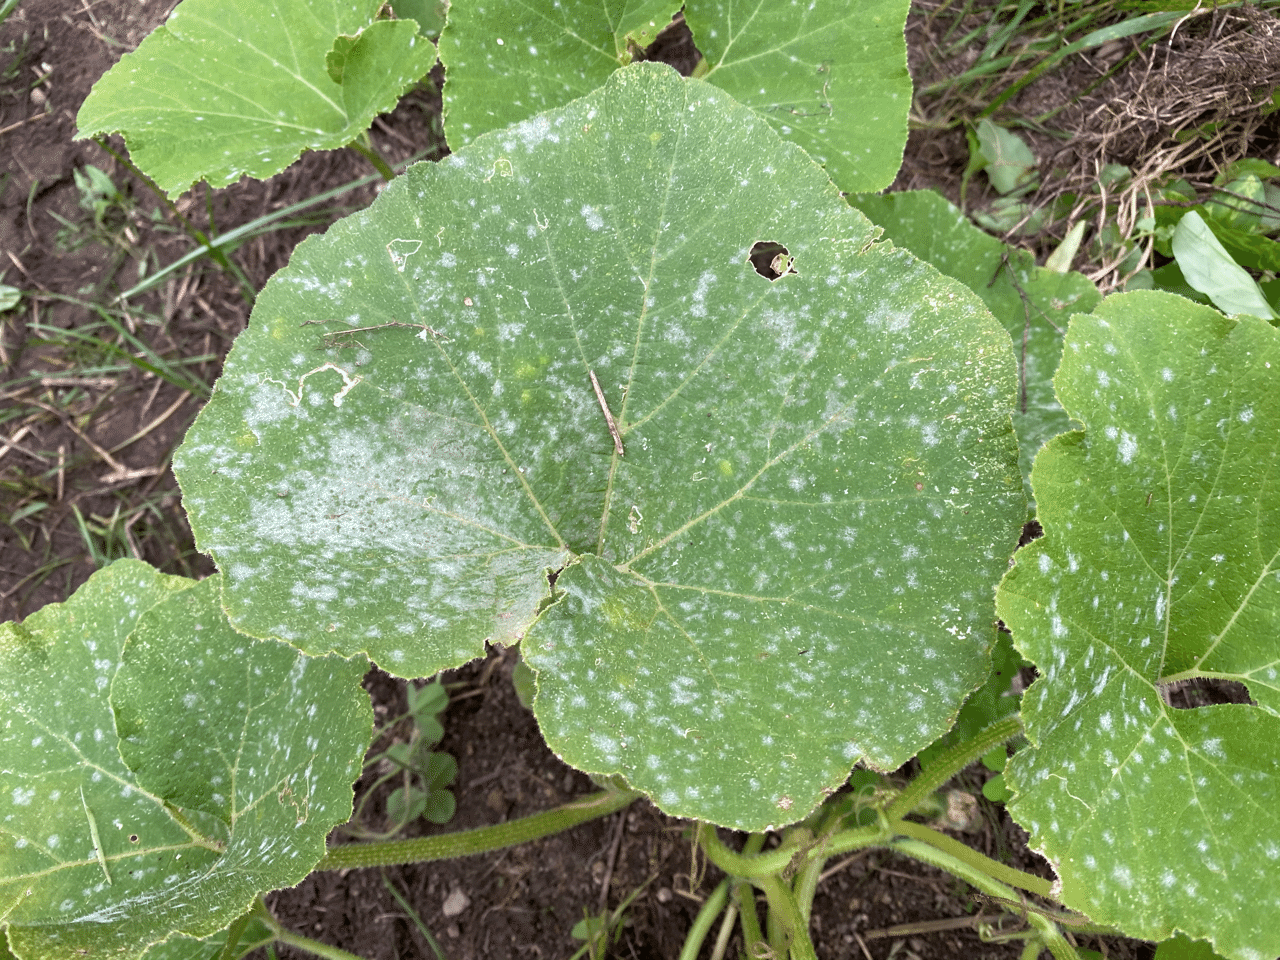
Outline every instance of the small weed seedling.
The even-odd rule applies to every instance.
[[[374,739],[407,722],[409,726],[407,740],[398,740],[385,749],[366,760],[365,769],[380,767],[387,768],[366,790],[347,828],[348,832],[363,839],[388,839],[422,816],[436,825],[450,822],[456,809],[456,801],[449,787],[457,776],[457,763],[451,755],[434,749],[443,738],[445,732],[439,717],[448,706],[448,693],[438,680],[419,688],[410,683],[406,687],[408,710],[383,726],[381,731]],[[397,784],[385,800],[384,807],[389,829],[383,832],[370,831],[356,826],[367,803],[381,785],[389,782]]]
[[[123,559],[101,570],[67,601],[0,628],[0,920],[17,959],[237,957],[273,941],[344,960],[350,955],[282,928],[261,898],[310,874],[473,854],[535,839],[620,810],[640,796],[693,824],[694,843],[725,875],[696,917],[681,956],[693,959],[714,928],[720,957],[736,924],[748,955],[815,959],[808,918],[828,862],[877,847],[937,866],[1021,918],[1025,957],[1079,958],[1075,936],[1106,931],[1171,943],[1179,931],[1239,960],[1279,954],[1280,683],[1274,625],[1280,617],[1280,527],[1273,507],[1280,446],[1280,338],[1272,325],[1152,290],[1101,298],[1084,277],[1036,269],[963,223],[936,195],[853,198],[895,241],[841,195],[886,187],[901,157],[907,89],[898,0],[761,7],[745,26],[713,3],[683,10],[703,57],[694,80],[635,58],[680,6],[648,2],[616,22],[507,17],[455,0],[441,38],[450,156],[396,176],[370,208],[303,242],[256,299],[253,317],[174,461],[193,533],[220,573],[196,583]],[[251,41],[224,33],[225,0],[191,0],[100,83],[80,113],[82,134],[124,130],[134,160],[168,191],[275,172],[303,151],[348,144],[432,65],[431,43],[372,0],[317,18],[302,0],[284,0]],[[410,681],[482,656],[488,643],[519,645],[540,730],[556,754],[610,786],[573,804],[488,828],[411,839],[325,844],[330,830],[348,821],[373,722],[361,681],[371,663]],[[1054,882],[997,863],[932,825],[946,781],[980,757],[996,763],[1014,740],[1002,772],[1010,812],[1057,873]],[[392,826],[452,812],[452,764],[437,751],[441,688],[410,693],[411,736],[385,750]],[[1164,692],[1188,679],[1238,682],[1251,702],[1176,709]],[[600,912],[581,928],[592,951],[620,929],[620,911]],[[1016,551],[1031,491],[1044,535]],[[1020,699],[1004,695],[1024,657],[1040,675]],[[885,775],[915,757],[921,769],[905,786]],[[776,251],[770,276],[751,263],[757,249]],[[741,850],[724,843],[717,826],[747,833]]]

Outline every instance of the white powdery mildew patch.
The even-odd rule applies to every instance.
[[[1121,462],[1126,465],[1131,464],[1138,451],[1137,438],[1125,431],[1121,431],[1118,447],[1118,456]]]
[[[604,225],[604,221],[599,211],[594,207],[585,203],[581,208],[580,213],[589,228],[593,231],[599,231]]]

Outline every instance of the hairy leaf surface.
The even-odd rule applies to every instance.
[[[704,60],[696,73],[761,114],[778,133],[806,149],[844,191],[874,191],[890,185],[901,163],[911,91],[903,31],[908,4],[900,0],[822,0],[804,5],[734,0],[699,0],[684,5],[685,15]],[[590,92],[647,45],[683,5],[669,0],[644,0],[638,3],[589,3],[578,0],[527,0],[516,17],[507,5],[454,0],[439,46],[447,70],[445,90],[446,135],[454,146]]]
[[[205,937],[243,913],[256,894],[299,882],[324,854],[326,833],[351,815],[351,791],[370,733],[370,710],[360,685],[363,661],[313,660],[280,643],[256,641],[231,629],[220,609],[218,577],[198,583],[162,575],[135,561],[121,561],[91,578],[66,604],[48,606],[21,625],[0,625],[0,664],[5,790],[0,796],[0,914],[17,957],[76,958],[86,950],[133,958],[174,932]]]
[[[1021,650],[1043,674],[1023,698],[1026,731],[1035,748],[1017,753],[1007,769],[1012,813],[1060,873],[1064,903],[1133,936],[1162,941],[1177,930],[1208,940],[1226,957],[1273,957],[1280,946],[1280,644],[1280,341],[1268,323],[1248,317],[1233,320],[1169,294],[1135,293],[1108,298],[1092,315],[1072,318],[1056,386],[1064,408],[1086,428],[1054,439],[1037,458],[1032,480],[1046,536],[1021,550],[999,593],[998,608]],[[1254,703],[1174,709],[1161,694],[1171,685],[1201,676],[1244,683]]]
[[[806,155],[716,88],[652,64],[635,64],[588,98],[476,141],[439,165],[416,165],[372,206],[297,248],[290,266],[268,285],[213,397],[182,447],[177,464],[194,532],[223,568],[232,620],[254,635],[281,637],[310,651],[366,651],[386,669],[412,678],[481,656],[485,641],[517,642],[540,679],[536,710],[552,748],[584,770],[621,773],[670,811],[752,828],[800,818],[862,758],[893,768],[939,734],[987,672],[993,590],[1025,512],[1009,415],[1017,380],[1007,336],[970,293],[903,251],[889,249]],[[751,265],[752,246],[767,241],[787,247],[773,282]]]
[[[435,60],[433,44],[418,35],[414,19],[374,21],[382,0],[184,0],[167,20],[97,82],[76,117],[80,137],[121,131],[134,161],[172,196],[202,179],[217,188],[234,182],[244,175],[265,179],[286,168],[306,149],[321,150],[343,147],[365,131],[378,113],[392,110],[405,89],[428,72]]]
[[[1078,272],[1061,273],[1037,267],[1031,254],[1008,246],[973,225],[960,210],[932,190],[852,197],[853,204],[886,231],[886,237],[970,288],[1010,332],[1019,361],[1020,395],[1013,422],[1019,439],[1019,458],[1028,494],[1033,458],[1045,441],[1070,428],[1070,420],[1054,395],[1052,379],[1061,357],[1063,339],[1070,314],[1090,312],[1102,298],[1093,283]]]

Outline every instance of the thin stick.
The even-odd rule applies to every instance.
[[[592,369],[589,374],[597,399],[606,419],[610,433],[613,439],[617,455],[624,456],[624,450],[621,438],[614,419],[609,409],[602,390],[595,373]]]

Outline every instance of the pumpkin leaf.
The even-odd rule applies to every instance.
[[[260,893],[299,882],[324,854],[326,833],[351,815],[351,790],[370,736],[371,712],[360,685],[363,663],[308,658],[281,643],[255,641],[232,630],[220,609],[218,577],[200,583],[161,575],[140,562],[122,560],[93,576],[67,603],[47,606],[21,624],[0,624],[0,702],[7,789],[0,797],[0,915],[17,958],[73,958],[93,950],[133,958],[176,932],[197,938],[211,935],[242,914]]]
[[[516,643],[539,676],[535,712],[552,749],[582,770],[621,774],[671,812],[750,829],[801,818],[862,759],[892,769],[942,733],[989,670],[991,594],[1026,515],[1009,416],[1017,383],[1008,337],[971,293],[906,253],[875,242],[875,231],[806,155],[721,91],[656,64],[633,64],[586,99],[475,141],[438,165],[416,165],[372,206],[304,244],[259,297],[253,320],[176,460],[194,532],[226,575],[226,604],[238,628],[319,651],[367,652],[385,669],[413,678],[481,656],[486,642]]]
[[[243,175],[264,179],[288,167],[304,150],[327,150],[345,146],[366,130],[378,113],[390,111],[408,86],[426,74],[436,60],[434,46],[419,35],[415,19],[374,21],[382,0],[273,0],[256,6],[251,29],[246,29],[241,5],[233,0],[184,0],[167,20],[96,83],[77,115],[78,137],[121,132],[135,162],[173,197],[201,179],[218,188],[235,182]]]
[[[1280,333],[1252,316],[1233,320],[1170,294],[1143,292],[1109,297],[1092,315],[1073,317],[1056,386],[1064,407],[1085,429],[1055,438],[1037,457],[1032,479],[1045,536],[1022,549],[999,591],[998,610],[1022,652],[1042,674],[1023,696],[1023,717],[1031,748],[1011,757],[1004,776],[1016,795],[1009,810],[1060,874],[1063,903],[1131,936],[1164,941],[1177,930],[1206,941],[1227,958],[1250,958],[1280,954],[1280,902],[1273,883],[1280,860],[1280,576],[1280,513],[1275,508],[1280,468]],[[1200,678],[1241,683],[1252,701],[1176,709],[1168,698],[1171,687]]]

